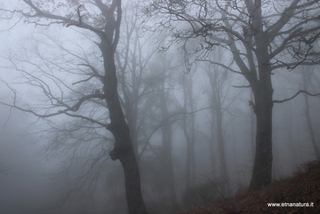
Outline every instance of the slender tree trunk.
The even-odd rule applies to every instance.
[[[222,192],[224,196],[225,196],[230,193],[229,183],[229,179],[228,177],[226,159],[225,155],[224,140],[222,126],[222,119],[221,104],[219,104],[220,106],[215,109],[216,114],[217,132],[217,138],[219,154],[220,164],[220,174],[222,182]]]
[[[165,168],[164,173],[165,173],[167,182],[166,182],[172,207],[175,208],[177,205],[177,198],[176,194],[175,183],[173,165],[172,157],[171,153],[172,151],[171,147],[172,141],[172,129],[171,125],[167,125],[162,128],[163,139],[163,156],[164,170]]]
[[[162,129],[162,161],[164,167],[164,171],[166,178],[166,182],[172,207],[176,207],[178,203],[177,204],[177,199],[175,185],[174,172],[173,168],[172,153],[172,127],[170,123],[163,126]],[[165,95],[165,91],[164,82],[163,82],[161,94],[160,93],[161,104],[160,108],[162,112],[163,118],[169,118],[169,116],[166,97]]]
[[[173,210],[174,208],[175,210],[178,205],[176,193],[175,183],[175,179],[173,166],[172,155],[172,126],[169,120],[162,128],[162,157],[161,155],[163,165],[164,173],[166,180],[166,186],[168,189],[169,196]],[[161,81],[159,85],[159,94],[160,104],[159,108],[161,112],[163,118],[169,118],[168,99],[170,96],[166,89],[166,69],[167,71],[171,60],[168,59],[166,54],[161,54],[157,56],[158,61],[161,62],[161,67],[159,67]],[[163,35],[164,37],[167,35]]]
[[[311,119],[310,115],[309,98],[307,94],[304,94],[305,108],[305,114],[307,122],[308,129],[311,141],[314,151],[315,155],[317,160],[320,160],[320,154],[318,146],[318,142],[317,142],[315,134],[313,125]],[[307,73],[303,73],[303,84],[305,91],[307,88],[307,79],[306,75],[308,75]]]
[[[256,134],[255,129],[255,120],[254,116],[255,118],[254,112],[251,111],[250,114],[250,142],[252,150],[252,163],[254,162],[255,154],[255,138]],[[250,97],[252,101],[253,99],[253,95],[251,91],[250,92]]]
[[[218,75],[218,72],[212,72],[214,73],[209,75],[210,83],[212,91],[212,102],[214,109],[211,111],[215,116],[212,122],[215,122],[216,128],[216,138],[218,145],[219,156],[220,166],[220,178],[223,183],[222,184],[221,189],[224,196],[230,193],[230,191],[228,173],[226,161],[225,150],[225,145],[223,133],[223,120],[222,101],[223,97],[222,96],[223,84],[224,82],[221,76]],[[223,75],[225,74],[220,74]]]
[[[186,162],[186,174],[185,178],[186,182],[186,190],[188,190],[191,186],[191,150],[192,152],[190,138],[187,131],[186,122],[186,114],[183,119],[183,129],[186,140],[187,147]]]
[[[192,79],[189,77],[184,77],[185,79],[183,83],[184,100],[184,104],[183,109],[185,114],[182,121],[182,127],[184,135],[186,139],[187,148],[186,163],[186,190],[187,190],[195,184],[195,162],[194,145],[196,140],[195,129],[195,116],[193,112],[195,111],[195,107],[193,97],[193,86]],[[186,114],[188,110],[193,113],[191,114],[189,119],[187,121],[187,116]]]
[[[317,143],[318,145],[316,138],[314,131],[314,130],[311,119],[310,114],[309,102],[308,95],[304,95],[305,103],[306,105],[305,114],[307,122],[309,133],[311,140],[312,145],[314,150],[315,155],[317,160],[320,160],[320,154],[319,149]]]
[[[215,145],[215,128],[214,124],[215,118],[213,111],[213,109],[210,110],[211,114],[210,129],[211,134],[210,132],[209,146],[210,150],[210,155],[213,172],[216,171],[214,170],[216,165],[215,154],[214,143]]]
[[[183,119],[183,130],[186,140],[187,146],[186,165],[186,190],[195,185],[195,166],[194,147],[194,140],[195,142],[194,130],[191,130],[189,131],[193,133],[189,133],[187,129],[187,124],[185,116]],[[194,116],[193,115],[190,122],[192,127],[194,128]],[[190,134],[191,136],[188,135]]]
[[[293,116],[292,109],[291,104],[290,107],[288,109],[289,116],[285,119],[287,123],[286,128],[287,126],[288,134],[288,141],[290,145],[289,144],[291,156],[291,163],[292,169],[293,169],[298,166],[298,161],[299,159],[297,154],[296,145],[296,140],[294,139],[293,132],[293,126],[294,122],[292,120]]]

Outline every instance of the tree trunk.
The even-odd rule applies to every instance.
[[[191,127],[193,127],[193,129],[188,131],[186,117],[186,115],[184,115],[183,121],[183,125],[182,130],[183,128],[184,135],[186,139],[187,148],[186,163],[186,190],[195,185],[195,166],[194,147],[195,138],[194,131],[194,116],[190,119]]]
[[[120,158],[119,159],[122,165],[124,170],[125,180],[126,196],[128,205],[129,213],[132,214],[146,214],[148,213],[145,207],[141,192],[140,183],[140,175],[138,165],[133,150]]]
[[[216,140],[218,144],[219,157],[220,165],[220,178],[222,182],[221,185],[221,191],[224,197],[230,193],[230,190],[228,172],[226,161],[225,149],[225,145],[223,133],[223,91],[223,87],[226,82],[225,83],[226,77],[225,79],[222,72],[219,76],[217,71],[212,74],[207,73],[209,76],[210,84],[212,91],[212,101],[213,109],[211,109],[211,114],[216,116],[211,118],[213,118],[212,121],[216,126]],[[219,57],[219,52],[217,52],[216,57]]]
[[[186,115],[184,115],[183,122],[183,129],[184,135],[186,139],[187,148],[186,161],[186,174],[185,178],[186,182],[186,192],[191,186],[191,156],[192,152],[191,143],[190,137],[189,137],[186,125]]]
[[[138,166],[131,141],[128,126],[125,120],[120,103],[116,85],[117,80],[116,75],[116,70],[114,64],[106,69],[108,74],[104,82],[104,91],[109,111],[110,119],[110,123],[108,127],[115,139],[114,149],[110,152],[111,160],[120,160],[124,170],[125,180],[126,196],[128,205],[129,213],[132,214],[145,214],[147,213],[142,196],[141,192],[140,181],[140,175]]]
[[[186,178],[185,176],[186,184],[186,191],[195,185],[195,162],[194,145],[196,140],[195,127],[195,117],[194,113],[195,109],[193,94],[193,83],[191,77],[184,76],[183,86],[184,100],[184,107],[183,105],[184,116],[182,120],[182,128],[186,141],[187,146],[186,165]],[[188,110],[192,113],[191,114],[189,118],[187,118],[187,114]]]
[[[166,54],[162,54],[157,56],[158,61],[161,62],[161,67],[159,67],[159,76],[161,80],[159,84],[159,98],[160,102],[159,106],[158,106],[161,112],[161,117],[168,121],[163,125],[161,129],[162,133],[162,151],[161,158],[163,165],[165,180],[166,188],[168,188],[168,192],[172,208],[175,209],[178,207],[175,184],[175,179],[173,163],[172,156],[172,125],[170,119],[170,115],[168,102],[170,95],[166,89],[166,72],[169,68],[170,60],[168,59]]]
[[[309,98],[307,94],[304,94],[305,106],[305,114],[307,122],[307,124],[310,136],[311,141],[314,151],[315,155],[317,160],[320,160],[320,154],[319,149],[317,143],[318,145],[316,138],[313,125],[311,119],[310,115]],[[307,76],[305,75],[311,75],[306,72],[308,71],[304,71],[302,75],[303,79],[303,85],[305,90],[307,90]]]
[[[256,149],[255,158],[252,177],[250,185],[250,189],[259,189],[270,184],[271,183],[272,169],[272,127],[273,93],[273,89],[271,79],[271,71],[270,64],[261,62],[259,68],[259,80],[258,84],[252,87],[255,99],[254,111],[256,115],[256,121],[257,125],[256,132]],[[267,55],[264,56],[267,58]]]
[[[251,153],[252,151],[252,158],[251,160],[253,164],[255,157],[255,135],[256,137],[255,128],[255,118],[254,118],[255,116],[253,112],[251,110],[250,115],[250,142],[252,150]],[[253,99],[253,95],[251,91],[250,92],[250,97],[252,101]]]
[[[176,191],[175,186],[175,182],[173,165],[172,156],[172,128],[170,124],[166,124],[162,129],[162,147],[163,151],[162,155],[164,167],[164,171],[166,178],[166,183],[168,190],[172,208],[176,208],[178,204],[177,201]]]
[[[213,112],[211,112],[211,116],[210,127],[210,137],[208,141],[209,143],[210,154],[211,164],[212,171],[215,172],[216,161],[215,158],[215,151],[214,147],[215,141],[215,133],[214,120],[215,120]]]
[[[115,140],[114,149],[110,153],[111,160],[120,160],[121,163],[124,170],[125,180],[126,197],[129,211],[130,214],[146,214],[148,213],[145,207],[141,191],[139,169],[131,140],[128,126],[125,119],[121,106],[117,89],[117,81],[116,68],[114,60],[114,51],[113,46],[108,43],[106,39],[103,38],[99,47],[102,53],[104,60],[105,77],[103,81],[104,89],[104,93],[108,108],[109,111],[110,123],[107,128],[113,135]]]
[[[172,155],[172,127],[169,121],[167,125],[166,123],[162,128],[162,157],[161,155],[164,171],[164,173],[166,177],[166,183],[168,190],[170,200],[173,208],[177,207],[177,199],[175,186],[175,182],[173,166]],[[163,118],[169,118],[168,106],[167,105],[167,100],[165,95],[165,91],[164,82],[162,84],[162,88],[160,96],[161,102],[160,108],[162,112]]]
[[[216,114],[217,135],[218,148],[219,152],[220,166],[220,175],[222,182],[222,193],[224,197],[230,193],[229,179],[227,171],[227,167],[225,153],[225,146],[222,127],[222,113],[221,109],[222,107],[220,102],[219,98],[216,97],[216,101],[219,106],[216,106],[215,112]]]
[[[287,139],[289,143],[290,150],[291,156],[291,160],[290,160],[292,168],[293,169],[294,169],[300,164],[298,163],[299,159],[297,154],[296,145],[296,140],[293,135],[293,125],[294,123],[292,119],[293,118],[293,114],[291,105],[292,104],[288,103],[290,105],[288,108],[288,112],[289,114],[287,118],[285,118],[287,125],[286,125],[288,132],[288,137]]]
[[[312,145],[314,150],[315,156],[317,160],[320,160],[320,154],[319,149],[317,143],[318,145],[316,138],[310,115],[310,111],[309,104],[308,95],[304,94],[305,103],[306,105],[305,114],[307,122],[309,132],[311,140]]]

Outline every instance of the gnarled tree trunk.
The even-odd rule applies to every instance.
[[[120,102],[117,87],[118,80],[117,79],[114,53],[117,45],[117,39],[119,36],[119,30],[121,18],[121,0],[114,0],[108,11],[106,11],[109,15],[105,27],[105,34],[100,36],[101,38],[101,42],[99,46],[103,56],[104,62],[105,75],[103,81],[104,88],[103,89],[106,102],[108,107],[110,120],[111,121],[107,128],[113,135],[115,140],[114,148],[110,153],[111,160],[120,160],[124,170],[126,195],[129,212],[131,214],[148,214],[142,197],[140,179],[140,174],[138,165],[131,140],[128,126],[126,122]],[[116,8],[117,19],[113,16]]]
[[[108,105],[110,120],[111,121],[108,128],[113,135],[115,140],[114,149],[110,153],[112,160],[120,160],[124,170],[126,194],[129,211],[130,214],[145,214],[147,213],[142,196],[141,192],[140,177],[139,169],[136,158],[133,148],[130,136],[129,129],[127,124],[120,104],[119,97],[117,89],[117,82],[116,69],[114,61],[113,52],[113,48],[107,44],[101,43],[100,47],[102,51],[105,61],[104,65],[105,69],[104,88],[104,93],[107,104]]]

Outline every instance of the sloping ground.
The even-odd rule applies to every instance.
[[[297,173],[295,173],[293,177],[274,182],[269,186],[258,191],[250,191],[242,195],[235,196],[234,198],[216,201],[209,205],[204,207],[193,207],[192,209],[182,212],[176,214],[261,214],[284,214],[282,213],[291,214],[320,214],[320,161],[314,161],[303,165]]]

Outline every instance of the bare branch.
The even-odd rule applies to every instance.
[[[38,117],[43,118],[47,118],[63,114],[65,114],[69,111],[73,111],[74,112],[78,111],[82,104],[87,100],[95,98],[104,99],[104,94],[92,94],[81,97],[76,104],[71,107],[61,101],[57,100],[62,106],[66,107],[66,109],[57,111],[58,112],[47,114],[40,114],[30,108],[24,108],[18,105],[17,106],[16,99],[17,101],[16,93],[15,89],[11,88],[5,81],[1,80],[3,82],[7,85],[11,92],[12,91],[14,95],[13,102],[13,104],[10,104],[0,101],[0,104],[13,108],[20,110],[24,112],[30,113]]]
[[[31,8],[37,13],[32,15],[31,14],[27,14],[21,11],[20,12],[23,16],[32,18],[35,17],[40,17],[47,18],[53,20],[62,21],[57,23],[64,23],[70,26],[73,25],[78,27],[81,28],[89,30],[97,34],[101,39],[105,39],[107,42],[107,39],[105,33],[97,28],[96,28],[91,25],[85,23],[81,21],[80,11],[80,5],[77,10],[79,20],[77,21],[61,16],[49,13],[43,11],[35,5],[33,3],[31,0],[22,0],[31,7]],[[80,20],[81,22],[81,24],[79,24],[79,22]]]
[[[231,87],[238,88],[250,88],[250,85],[242,86],[231,85],[233,86]]]
[[[298,91],[292,96],[286,99],[280,100],[274,100],[273,103],[283,103],[287,101],[289,101],[293,99],[301,93],[308,94],[306,95],[313,96],[320,96],[320,93],[318,93],[314,94],[304,90],[300,90]]]
[[[95,76],[90,76],[89,78],[82,80],[72,83],[72,85],[74,85],[84,82],[86,82],[93,78]]]
[[[230,65],[226,65],[222,63],[216,62],[209,59],[199,59],[199,61],[206,62],[208,62],[212,64],[216,65],[225,69],[231,72],[238,74],[243,75],[243,73],[237,70],[231,68]]]
[[[115,35],[114,40],[112,46],[113,44],[113,49],[115,53],[115,51],[119,41],[120,35],[120,27],[121,23],[122,15],[121,0],[117,0],[119,1],[113,1],[112,6],[113,7],[115,8],[116,6],[117,10],[117,15],[115,30]],[[113,8],[111,9],[114,10]]]
[[[82,23],[82,18],[80,12],[80,7],[82,7],[82,5],[79,5],[77,9],[76,10],[78,16],[79,22],[78,24],[73,24],[71,23],[66,26],[67,27],[74,25],[78,27],[80,27]]]
[[[63,111],[63,112],[72,111],[78,111],[83,102],[85,102],[87,100],[94,98],[104,99],[105,98],[103,94],[91,94],[80,98],[78,102],[72,107],[70,107],[70,108]]]
[[[75,117],[90,121],[92,123],[98,124],[99,125],[108,129],[109,125],[110,124],[103,123],[99,121],[93,119],[82,115],[71,114],[67,112],[65,112],[63,113],[71,117]]]

